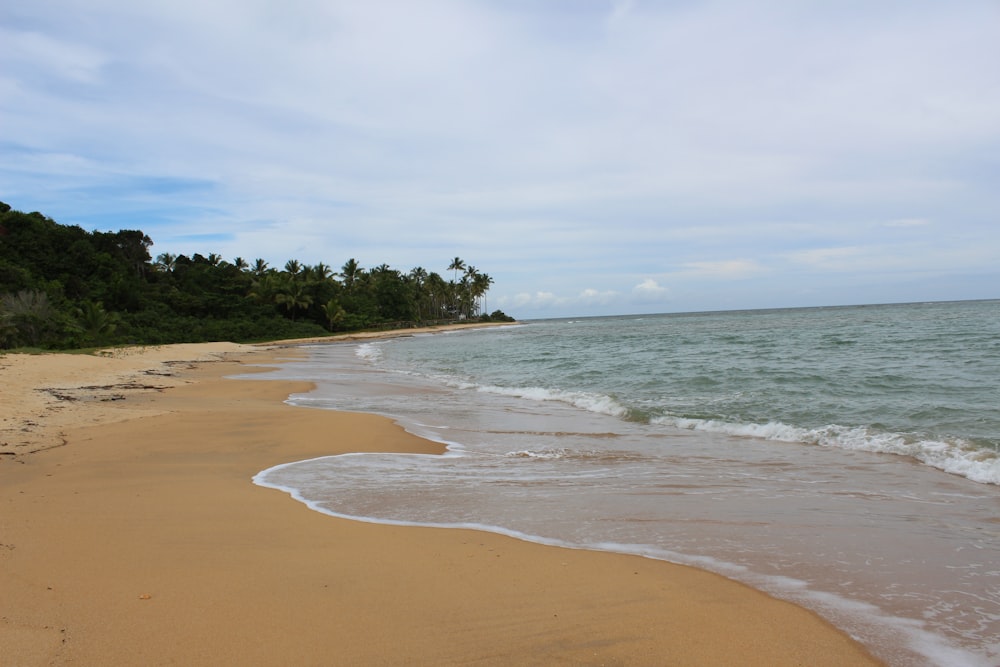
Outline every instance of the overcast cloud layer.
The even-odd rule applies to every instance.
[[[0,201],[90,229],[143,229],[161,252],[264,258],[279,268],[289,259],[339,266],[353,256],[366,268],[385,263],[404,272],[418,265],[443,274],[455,255],[495,278],[487,305],[521,318],[1000,297],[1000,3],[993,1],[777,2],[446,0],[397,1],[273,0],[35,0],[2,3],[0,18]]]

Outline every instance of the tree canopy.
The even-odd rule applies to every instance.
[[[383,264],[366,270],[354,257],[347,260],[337,272],[324,262],[311,266],[290,258],[280,270],[259,258],[249,262],[240,256],[228,262],[215,253],[150,256],[153,240],[141,231],[88,232],[77,226],[62,225],[38,212],[23,213],[0,201],[0,349],[30,346],[51,349],[120,344],[157,344],[222,340],[245,341],[314,336],[325,332],[412,326],[459,320],[512,320],[502,312],[483,313],[484,298],[494,280],[457,257],[443,270],[454,271],[451,281],[419,266],[405,273]]]

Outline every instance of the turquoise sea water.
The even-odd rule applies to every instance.
[[[412,432],[450,445],[446,456],[349,455],[283,465],[257,475],[257,483],[287,490],[320,511],[369,521],[475,527],[548,543],[633,553],[707,568],[817,610],[892,665],[992,665],[1000,659],[1000,301],[987,301],[536,321],[505,328],[311,347],[309,361],[287,364],[270,377],[314,380],[317,390],[289,398],[294,405],[389,414]]]

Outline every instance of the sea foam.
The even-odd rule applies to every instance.
[[[740,424],[721,421],[671,417],[655,417],[651,423],[675,427],[681,429],[720,433],[733,436],[750,437],[783,442],[809,444],[859,451],[907,456],[946,472],[962,476],[976,482],[1000,485],[1000,455],[994,451],[975,446],[961,439],[951,443],[938,440],[913,439],[900,434],[875,432],[868,428],[828,425],[820,428],[808,429],[775,422],[763,424]]]

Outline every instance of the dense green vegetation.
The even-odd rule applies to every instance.
[[[313,336],[335,331],[409,326],[459,320],[511,320],[499,310],[487,316],[479,311],[493,279],[456,257],[446,269],[454,273],[451,281],[417,266],[406,274],[385,265],[366,270],[352,257],[337,271],[322,263],[309,267],[292,258],[280,270],[259,259],[251,263],[236,257],[231,263],[214,254],[174,255],[163,253],[153,261],[148,249],[154,244],[142,231],[88,232],[77,226],[61,225],[38,212],[22,213],[0,202],[0,348],[30,347],[58,349],[129,343],[148,344],[225,340],[244,341]]]

